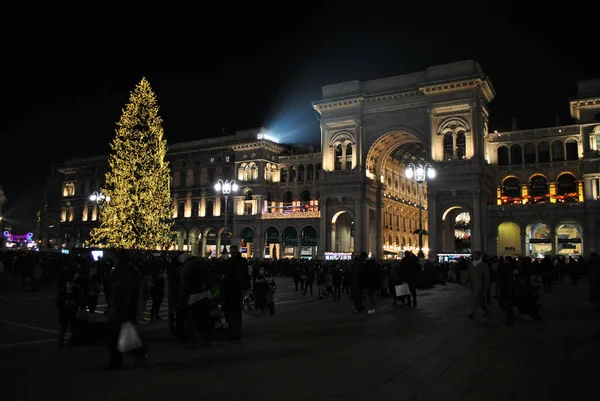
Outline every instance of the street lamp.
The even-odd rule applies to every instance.
[[[423,183],[428,179],[434,179],[436,175],[435,169],[433,167],[430,163],[418,164],[409,163],[405,171],[406,178],[410,179],[414,178],[418,185],[419,192],[418,195],[419,219],[419,239],[418,245],[419,247],[418,256],[421,260],[424,256],[422,238],[423,234],[422,221],[422,191]]]
[[[224,233],[226,233],[228,229],[227,227],[228,209],[228,199],[229,195],[233,192],[237,192],[238,188],[237,182],[234,180],[227,180],[223,181],[222,179],[218,179],[214,186],[215,191],[224,195],[225,201],[225,214],[224,229]],[[225,244],[223,247],[225,248]]]
[[[105,196],[103,193],[96,191],[95,191],[89,196],[89,200],[96,203],[96,204],[100,204],[100,202],[105,201],[110,201],[110,197],[109,196]]]

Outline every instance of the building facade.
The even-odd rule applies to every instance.
[[[378,258],[399,257],[406,250],[418,251],[420,231],[425,255],[464,253],[479,250],[495,255],[589,254],[598,248],[596,229],[600,171],[597,137],[600,133],[600,81],[580,82],[577,96],[569,101],[574,124],[534,130],[490,133],[488,105],[496,95],[491,82],[476,62],[468,61],[431,67],[423,72],[363,82],[353,81],[322,87],[322,98],[311,105],[320,114],[321,148],[279,144],[262,129],[247,130],[219,137],[170,145],[168,155],[172,172],[173,215],[178,236],[175,247],[201,256],[215,256],[231,243],[239,245],[247,257],[346,257],[363,250]],[[88,196],[102,187],[107,157],[89,159],[70,160],[56,170],[60,177],[56,242],[62,247],[81,246],[98,219],[98,207]],[[432,164],[437,175],[420,185],[405,176],[408,164]],[[227,198],[213,189],[216,180],[236,180],[240,190]]]

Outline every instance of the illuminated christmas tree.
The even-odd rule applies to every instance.
[[[167,249],[172,245],[174,238],[172,215],[172,203],[170,191],[170,168],[165,159],[167,148],[163,135],[162,120],[158,114],[159,109],[156,96],[147,79],[143,78],[131,93],[129,102],[124,109],[116,131],[116,136],[111,145],[112,150],[109,159],[109,170],[106,174],[106,183],[99,200],[100,216],[100,226],[91,231],[88,246],[148,250]]]

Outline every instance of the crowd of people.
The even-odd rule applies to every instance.
[[[284,275],[293,277],[295,290],[307,296],[341,301],[344,293],[356,312],[375,313],[375,304],[388,297],[392,303],[412,307],[418,306],[417,288],[423,288],[423,276],[432,272],[434,277],[444,276],[444,280],[470,286],[471,293],[468,318],[474,319],[479,307],[484,315],[490,314],[489,306],[495,298],[506,315],[506,323],[511,326],[515,321],[514,310],[539,320],[541,307],[538,294],[540,290],[551,292],[553,282],[569,275],[572,286],[577,284],[580,277],[586,275],[590,284],[590,300],[599,306],[598,276],[599,256],[594,253],[587,262],[580,258],[547,257],[543,259],[502,257],[493,259],[474,251],[473,257],[445,263],[431,263],[407,251],[403,259],[378,261],[362,253],[351,261],[288,259],[276,260],[244,259],[235,246],[230,246],[230,252],[219,258],[198,258],[184,252],[157,254],[148,254],[114,251],[95,262],[89,255],[67,255],[55,253],[4,252],[0,257],[0,287],[8,275],[16,277],[19,285],[38,292],[41,282],[55,282],[58,290],[56,301],[60,328],[59,347],[63,347],[66,333],[70,331],[70,345],[102,342],[108,345],[110,357],[107,369],[122,369],[123,353],[119,351],[119,334],[123,323],[146,324],[145,314],[149,307],[149,322],[160,320],[160,309],[166,296],[168,303],[168,327],[171,334],[188,347],[208,346],[218,337],[233,342],[242,338],[242,308],[252,309],[267,315],[275,313],[276,276]],[[96,313],[99,294],[105,293],[107,309],[104,315]],[[142,363],[147,356],[146,346],[140,346],[133,354],[137,363]]]

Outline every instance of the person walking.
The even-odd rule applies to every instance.
[[[360,256],[356,256],[353,261],[351,275],[352,273],[352,296],[354,303],[354,311],[358,313],[364,310],[362,299],[363,295],[364,283],[362,282],[362,278],[363,270],[365,267],[368,256],[367,252],[361,252]]]
[[[165,284],[164,273],[161,271],[157,271],[153,273],[152,283],[150,289],[150,296],[152,300],[150,319],[152,321],[156,321],[160,320],[160,310],[164,297],[165,288]]]
[[[469,265],[467,271],[467,275],[465,285],[470,284],[470,314],[467,316],[471,319],[475,319],[475,312],[478,305],[482,308],[484,317],[490,313],[487,305],[485,295],[490,285],[490,279],[489,268],[486,263],[482,260],[482,253],[476,250],[473,254],[473,259]]]
[[[228,335],[227,339],[231,341],[237,341],[241,340],[242,317],[242,310],[243,292],[250,287],[250,283],[248,279],[248,267],[246,259],[242,257],[235,244],[230,247],[231,258],[224,262],[222,283],[224,292],[224,311],[228,324]]]
[[[108,307],[107,320],[107,344],[109,351],[110,363],[102,368],[105,370],[118,370],[124,368],[123,357],[123,353],[119,351],[118,346],[120,332],[123,323],[128,322],[135,324],[138,310],[138,302],[140,285],[142,278],[141,274],[137,271],[131,263],[127,251],[123,250],[118,250],[115,256],[115,269],[111,278],[111,300]],[[136,362],[139,364],[147,359],[147,354],[145,345],[131,352],[136,358]]]

